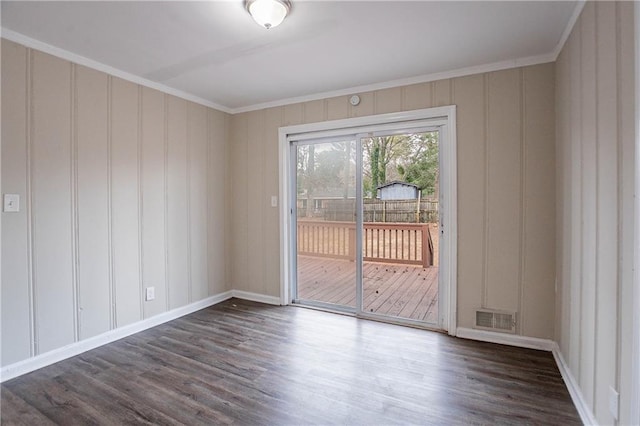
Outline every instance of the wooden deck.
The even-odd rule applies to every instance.
[[[364,310],[373,313],[433,323],[437,323],[438,313],[438,266],[424,268],[417,266],[368,262],[364,262],[363,272]],[[356,303],[355,276],[355,263],[348,260],[333,259],[304,256],[298,256],[298,298],[354,307]]]

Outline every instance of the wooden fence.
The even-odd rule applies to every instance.
[[[388,223],[365,223],[363,233],[363,256],[365,261],[420,265],[424,267],[433,266],[434,252],[433,243],[428,224]],[[297,248],[298,254],[308,256],[355,260],[356,247],[356,238],[355,223],[349,222],[305,220],[298,220],[297,231]]]
[[[363,203],[363,215],[364,222],[413,223],[436,223],[438,219],[438,201],[434,199],[422,199],[418,204],[418,200],[391,200],[365,199]],[[355,199],[325,199],[316,201],[317,207],[312,212],[314,218],[322,218],[328,221],[352,221],[355,208]],[[304,217],[307,213],[303,200],[298,200],[298,217]]]
[[[363,218],[365,222],[413,223],[436,223],[438,220],[438,201],[429,199],[420,200],[419,205],[417,200],[391,200],[365,199],[363,205]]]

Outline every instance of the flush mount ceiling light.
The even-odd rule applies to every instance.
[[[288,0],[245,0],[245,7],[249,13],[257,23],[267,29],[269,29],[277,26],[282,22],[289,12],[291,5]]]

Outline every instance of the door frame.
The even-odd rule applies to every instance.
[[[440,326],[451,335],[455,335],[457,323],[457,149],[456,126],[456,106],[447,106],[400,112],[280,127],[279,132],[279,199],[281,200],[279,212],[280,236],[280,304],[286,305],[291,303],[290,290],[293,270],[290,255],[293,243],[291,239],[292,213],[292,199],[294,195],[290,177],[292,160],[290,146],[290,141],[293,137],[298,140],[333,136],[348,132],[354,134],[361,133],[360,128],[375,126],[384,126],[389,129],[413,128],[422,126],[418,123],[427,120],[433,124],[440,123],[446,131],[441,131],[440,149],[441,161],[441,190],[446,204],[442,207],[441,225],[444,231],[441,235],[443,248],[447,251],[441,256],[444,261],[440,266],[439,272],[443,281],[444,294],[438,294],[447,312],[441,312]]]

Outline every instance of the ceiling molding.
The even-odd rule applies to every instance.
[[[232,109],[215,103],[186,92],[155,82],[85,57],[26,36],[20,33],[4,28],[0,27],[1,37],[30,48],[38,50],[86,67],[94,69],[136,84],[150,88],[211,108],[228,113],[232,113]]]
[[[497,62],[481,65],[463,68],[444,72],[430,74],[385,82],[359,86],[343,89],[290,98],[232,109],[230,113],[234,114],[248,112],[267,108],[283,106],[298,103],[349,95],[391,88],[404,86],[478,74],[546,63],[554,62],[557,56],[553,51],[546,54]]]
[[[573,29],[580,16],[581,13],[586,3],[586,0],[578,0],[573,12],[558,43],[552,52],[555,61],[561,52]]]
[[[167,93],[192,102],[231,114],[235,114],[317,100],[404,86],[483,73],[503,70],[546,63],[555,61],[560,53],[580,16],[587,0],[578,0],[571,17],[558,43],[552,51],[546,54],[508,60],[436,73],[422,75],[408,78],[346,88],[342,89],[283,99],[236,108],[232,108],[212,102],[194,95],[144,78],[37,40],[17,32],[0,27],[2,37],[25,46],[95,69],[131,82]]]

